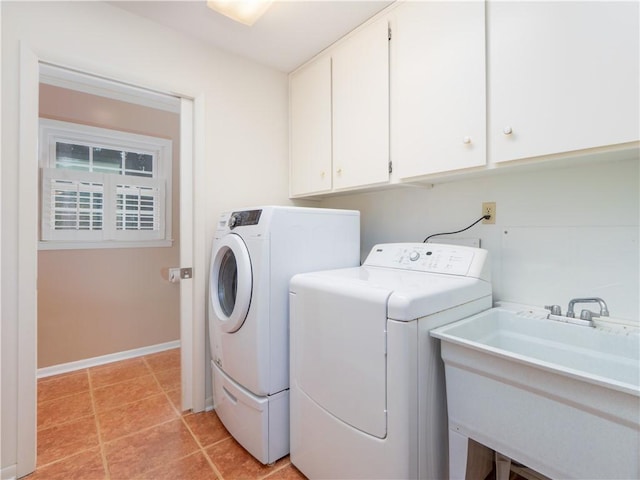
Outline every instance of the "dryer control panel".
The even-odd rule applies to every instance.
[[[363,265],[408,270],[441,274],[445,274],[474,277],[488,280],[485,265],[488,260],[487,250],[482,249],[456,245],[415,243],[394,243],[392,244],[380,244],[373,247]]]
[[[261,217],[262,211],[261,209],[253,209],[255,210],[250,210],[227,212],[220,214],[217,226],[217,230],[233,229],[240,226],[249,226],[258,225]]]
[[[236,211],[232,213],[228,221],[228,226],[232,229],[236,227],[243,226],[247,226],[258,225],[262,211],[258,209],[259,210],[254,210]]]

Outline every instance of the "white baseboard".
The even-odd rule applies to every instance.
[[[164,351],[180,347],[180,340],[135,349],[77,361],[42,368],[37,370],[37,378],[42,378],[83,369],[118,361],[142,356]],[[4,480],[4,475],[1,480]]]
[[[15,480],[17,477],[17,465],[13,465],[2,468],[0,472],[0,478],[3,480]]]

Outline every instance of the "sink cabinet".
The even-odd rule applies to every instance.
[[[402,2],[391,14],[393,35],[391,45],[392,58],[391,71],[392,86],[391,97],[391,131],[394,178],[405,180],[424,175],[486,165],[485,16],[484,2],[429,2]]]
[[[340,191],[389,182],[389,57],[388,20],[383,17],[355,32],[326,54],[293,73],[290,78],[291,124],[290,195],[296,197],[332,191]]]
[[[487,5],[488,85],[489,99],[488,126],[489,156],[496,163],[637,141],[640,135],[639,112],[639,2],[515,2],[489,1]]]

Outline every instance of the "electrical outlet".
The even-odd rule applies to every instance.
[[[492,218],[482,220],[482,224],[495,224],[496,212],[496,202],[482,202],[482,215],[490,215]]]

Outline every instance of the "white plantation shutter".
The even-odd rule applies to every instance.
[[[137,239],[143,236],[149,239],[160,239],[164,237],[164,205],[165,199],[164,182],[153,179],[130,177],[118,177],[115,189],[116,190],[115,237],[122,240]]]
[[[50,168],[43,168],[42,220],[42,240],[82,241],[101,241],[116,240],[139,241],[164,239],[165,233],[165,186],[163,180],[157,179]]]
[[[104,196],[104,186],[103,175],[76,171],[46,168],[43,171],[42,240],[103,240]]]

